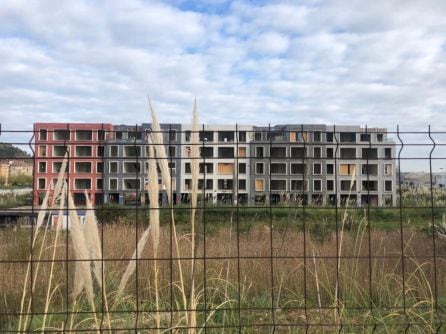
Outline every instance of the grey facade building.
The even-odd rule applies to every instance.
[[[250,143],[251,161],[251,179],[250,198],[251,202],[269,202],[276,203],[285,201],[296,203],[317,205],[328,204],[344,204],[348,202],[359,206],[368,204],[375,205],[394,205],[396,200],[396,181],[394,163],[395,143],[388,138],[385,129],[371,128],[367,129],[355,126],[302,125],[277,125],[273,127],[254,127],[254,136]]]
[[[217,125],[207,125],[200,127],[200,157],[191,157],[191,125],[171,124],[161,124],[173,181],[171,190],[174,195],[174,202],[189,202],[191,190],[191,161],[195,158],[200,158],[199,191],[207,201],[217,204],[237,201],[241,203],[289,203],[315,205],[389,205],[394,205],[396,200],[395,143],[387,135],[386,129],[364,128],[357,126],[331,126],[316,124],[288,124],[269,127]],[[138,125],[119,125],[114,127],[113,135],[107,137],[104,153],[104,202],[126,204],[147,202],[146,188],[147,180],[147,132],[152,131],[150,123]],[[165,188],[159,176],[160,201]]]
[[[106,142],[104,153],[104,203],[117,203],[121,204],[146,203],[148,200],[146,188],[148,167],[147,156],[147,133],[152,131],[151,124],[144,123],[141,125],[118,125],[114,127],[113,133]],[[167,149],[170,169],[172,178],[172,190],[174,201],[177,197],[175,189],[179,189],[180,181],[177,176],[181,173],[180,153],[181,149],[181,124],[159,124],[163,133],[163,139]],[[159,182],[160,190],[165,190],[170,193],[171,190],[166,189],[162,182],[162,178],[159,176]]]

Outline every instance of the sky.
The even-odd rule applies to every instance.
[[[394,132],[398,124],[402,131],[427,131],[429,123],[434,131],[446,131],[446,0],[335,0],[253,1],[200,0],[144,1],[139,0],[113,1],[65,1],[1,0],[0,5],[0,122],[3,130],[31,130],[33,122],[105,122],[119,124],[133,124],[150,121],[147,99],[148,95],[162,122],[190,123],[193,100],[197,97],[200,121],[209,124],[254,124],[258,125],[296,123],[352,124],[373,127],[385,127]],[[424,133],[419,139],[429,141]]]

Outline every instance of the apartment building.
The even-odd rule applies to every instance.
[[[331,126],[316,124],[288,124],[269,127],[230,125],[202,125],[199,132],[199,157],[192,157],[191,125],[171,124],[161,124],[172,177],[172,189],[166,189],[159,174],[160,201],[165,200],[165,194],[172,192],[174,202],[188,203],[191,197],[192,175],[192,159],[199,158],[199,190],[205,200],[211,203],[289,203],[315,205],[394,205],[396,200],[395,143],[388,137],[386,129],[364,128],[357,126]],[[83,203],[85,189],[89,192],[94,203],[117,203],[122,204],[147,203],[147,134],[152,131],[151,124],[132,125],[36,123],[34,127],[35,131],[36,158],[34,179],[35,185],[35,204],[41,202],[47,188],[53,187],[66,151],[70,152],[67,173],[70,188],[78,205]]]
[[[368,204],[375,205],[394,205],[396,200],[396,180],[394,164],[395,143],[387,138],[386,129],[365,129],[358,126],[341,126],[337,127],[321,125],[278,125],[270,128],[262,127],[254,127],[254,139],[250,142],[252,155],[251,160],[251,186],[250,193],[252,202],[269,202],[276,203],[285,201],[297,203],[317,205],[338,203],[342,205],[348,202],[359,206]]]
[[[152,131],[151,124],[144,123],[140,126],[136,125],[119,125],[115,126],[111,135],[105,144],[104,167],[104,202],[109,203],[130,204],[139,203],[143,204],[148,202],[147,188],[148,178],[148,167],[147,134]],[[180,124],[161,124],[160,126],[163,133],[163,140],[166,144],[169,166],[172,178],[172,189],[166,189],[159,174],[160,197],[165,189],[169,194],[172,191],[174,202],[177,198],[176,188],[178,190],[180,181],[177,177],[181,170],[180,152],[181,148]]]
[[[181,181],[181,202],[188,202],[190,199],[192,180],[192,160],[196,158],[200,159],[199,166],[199,177],[198,186],[199,190],[203,195],[206,201],[214,203],[229,203],[234,200],[240,203],[247,203],[249,199],[250,178],[249,173],[250,166],[249,164],[250,148],[248,135],[252,132],[253,126],[209,125],[205,125],[200,128],[199,137],[199,146],[200,157],[192,157],[191,135],[192,125],[184,125],[182,128],[182,157],[181,161],[182,167],[180,177]]]
[[[73,195],[75,203],[84,205],[85,201],[84,191],[88,191],[92,203],[97,204],[102,203],[103,181],[103,159],[105,142],[113,129],[113,125],[109,124],[85,123],[80,124],[72,123],[34,123],[35,147],[34,186],[34,205],[40,205],[48,188],[53,191],[65,156],[68,153],[68,163],[66,174],[70,191]]]

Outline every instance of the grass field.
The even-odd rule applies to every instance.
[[[176,328],[176,332],[183,332],[179,328],[189,326],[187,313],[192,277],[195,285],[196,323],[198,333],[205,324],[209,333],[236,333],[240,325],[243,333],[269,333],[274,322],[279,333],[304,333],[308,324],[310,332],[336,332],[341,326],[345,332],[354,332],[399,333],[408,324],[409,333],[434,333],[444,317],[437,303],[444,306],[446,293],[445,267],[446,242],[436,236],[436,268],[432,257],[434,253],[432,236],[427,229],[423,232],[422,211],[419,223],[409,212],[404,218],[402,239],[399,227],[398,210],[371,210],[369,227],[366,210],[340,210],[337,222],[334,209],[278,208],[269,213],[262,209],[239,209],[223,208],[197,213],[195,263],[192,275],[190,223],[182,222],[184,208],[175,213],[177,247],[168,221],[161,224],[158,253],[155,261],[151,247],[146,248],[137,262],[136,271],[122,294],[118,295],[118,285],[144,229],[144,212],[139,213],[138,229],[129,219],[126,223],[103,224],[99,227],[104,263],[103,280],[108,302],[108,313],[104,308],[102,289],[95,283],[95,306],[104,329],[121,327],[125,333],[132,328],[156,328],[158,320],[162,328]],[[27,318],[26,329],[41,330],[45,306],[51,314],[45,321],[45,330],[57,329],[94,330],[96,324],[85,294],[81,294],[74,306],[73,293],[76,264],[65,260],[76,260],[72,242],[63,231],[54,244],[56,230],[40,234],[33,248],[33,259],[42,261],[33,263],[33,280],[32,317]],[[0,268],[1,314],[1,328],[15,330],[18,326],[20,307],[31,246],[31,230],[3,229],[0,233],[0,260]],[[157,285],[155,289],[153,263],[157,262]],[[402,262],[402,249],[404,253],[404,276]],[[424,228],[432,222],[424,220]],[[46,302],[49,287],[50,301]],[[158,308],[155,303],[158,294]]]

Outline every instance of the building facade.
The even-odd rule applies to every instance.
[[[199,158],[199,194],[209,203],[289,203],[315,205],[394,205],[396,201],[395,142],[388,137],[386,129],[364,128],[357,126],[331,126],[316,124],[288,124],[269,127],[230,125],[202,125],[199,132],[200,157],[192,157],[191,125],[171,124],[161,124],[172,180],[172,189],[167,189],[159,175],[160,201],[166,191],[173,194],[174,203],[189,203],[191,195],[192,175],[192,161]],[[147,134],[152,131],[151,124],[131,125],[37,123],[35,127],[36,163],[34,176],[36,205],[41,200],[47,188],[54,183],[67,148],[70,152],[68,174],[71,190],[77,203],[82,203],[84,191],[88,191],[94,203],[147,204]]]
[[[254,127],[254,139],[250,142],[252,155],[251,160],[251,202],[264,202],[271,201],[275,203],[286,201],[318,205],[339,203],[343,205],[349,202],[359,206],[368,204],[377,205],[395,205],[396,181],[394,163],[395,143],[388,138],[385,129],[364,129],[356,126],[294,125],[278,125],[270,128],[262,127]]]
[[[148,196],[146,191],[148,170],[147,134],[152,131],[151,124],[144,123],[140,126],[136,125],[121,125],[115,126],[112,134],[105,144],[104,167],[104,203],[130,204],[139,203],[143,204],[148,202]],[[181,128],[180,124],[161,124],[160,126],[163,133],[163,141],[166,145],[169,167],[172,178],[172,187],[171,191],[165,188],[160,175],[159,180],[160,191],[165,189],[168,193],[172,192],[174,200],[176,202],[180,179],[176,176],[181,173],[181,158],[180,154],[181,148]]]
[[[204,125],[200,127],[199,138],[199,146],[200,157],[192,157],[191,135],[192,125],[183,125],[182,130],[181,139],[182,143],[181,172],[180,176],[181,182],[181,202],[189,202],[190,198],[192,181],[192,172],[191,168],[193,159],[200,159],[199,166],[199,176],[198,187],[199,191],[204,197],[206,201],[214,203],[229,203],[236,200],[240,203],[247,203],[249,199],[250,179],[249,175],[250,165],[250,155],[249,134],[252,132],[253,126],[209,125]]]
[[[47,190],[53,191],[65,156],[69,157],[65,176],[68,180],[68,187],[74,198],[76,204],[85,204],[85,191],[87,191],[93,204],[102,204],[103,180],[103,159],[105,142],[109,139],[113,132],[113,125],[92,123],[88,124],[46,123],[34,123],[35,147],[34,186],[34,205],[41,204]]]

